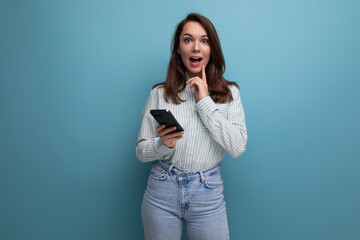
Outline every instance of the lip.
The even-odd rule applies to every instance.
[[[191,62],[190,60],[190,64],[195,67],[200,65],[201,61],[197,62]]]

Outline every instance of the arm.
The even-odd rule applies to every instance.
[[[141,125],[136,145],[136,155],[138,159],[142,162],[148,162],[161,159],[167,159],[171,157],[175,150],[175,148],[169,148],[163,144],[162,140],[158,136],[156,129],[157,123],[150,113],[150,109],[157,109],[158,103],[156,90],[152,90],[150,95],[144,108],[142,116],[143,116]]]
[[[195,107],[201,118],[204,124],[210,132],[214,140],[228,153],[233,157],[237,157],[241,155],[246,149],[247,137],[247,132],[245,120],[245,116],[243,108],[239,90],[233,86],[232,95],[233,93],[233,101],[229,104],[229,108],[228,119],[219,113],[216,105],[210,97],[208,96],[202,99],[197,103]]]

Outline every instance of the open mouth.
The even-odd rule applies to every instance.
[[[200,58],[190,58],[190,61],[193,63],[198,63],[203,59],[199,57]]]

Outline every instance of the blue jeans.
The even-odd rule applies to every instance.
[[[149,177],[142,204],[142,219],[144,230],[145,240],[180,240],[182,233],[183,219],[186,225],[187,235],[189,240],[224,240],[229,239],[229,234],[226,210],[223,192],[223,182],[219,165],[203,171],[195,172],[187,172],[179,169],[167,161],[162,160],[156,162],[153,166]]]

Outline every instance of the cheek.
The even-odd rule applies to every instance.
[[[187,54],[187,52],[186,47],[180,45],[179,50],[179,54],[180,54],[182,59],[184,60],[186,58]]]
[[[207,56],[208,60],[209,59],[211,54],[210,47],[209,47],[206,52]]]
[[[188,65],[186,58],[187,59],[184,55],[183,55],[181,55],[181,60],[183,61],[181,61],[185,67],[186,69]]]
[[[206,62],[207,63],[208,63],[210,59],[211,55],[210,56],[210,51],[206,53],[206,58],[205,56]]]
[[[211,58],[210,57],[210,52],[211,54],[210,47],[208,46],[204,47],[202,50],[204,55],[203,56],[207,59]]]
[[[180,46],[180,51],[182,56],[186,56],[190,54],[188,53],[191,52],[191,48],[190,48],[187,46]]]
[[[182,61],[185,66],[186,64],[186,57],[182,55],[181,54]]]

